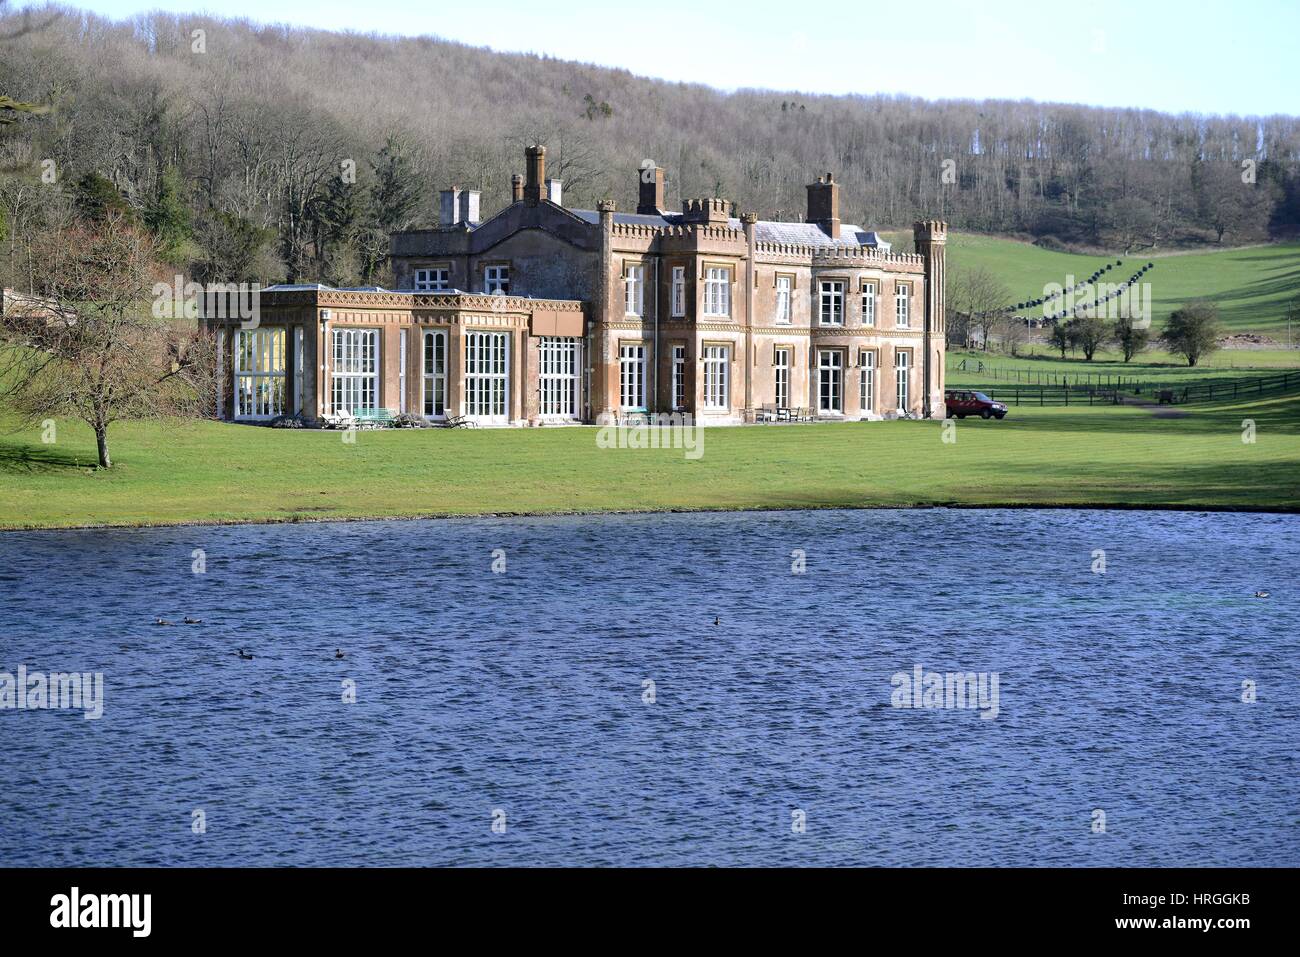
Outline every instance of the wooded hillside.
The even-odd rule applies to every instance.
[[[626,72],[528,55],[504,54],[431,39],[395,39],[154,14],[123,24],[67,9],[25,31],[14,15],[0,19],[0,95],[51,108],[0,126],[0,282],[23,287],[25,245],[41,225],[75,210],[92,217],[119,208],[154,231],[174,265],[201,280],[319,280],[343,284],[383,281],[387,232],[436,221],[437,190],[449,185],[482,190],[485,217],[506,202],[527,141],[548,145],[548,174],[563,179],[566,205],[590,207],[603,196],[634,207],[637,166],[647,157],[667,168],[669,202],[696,196],[722,196],[765,218],[799,220],[805,209],[804,184],[830,170],[842,184],[842,219],[869,227],[903,227],[919,216],[947,218],[956,228],[1033,237],[1042,243],[1128,250],[1253,242],[1293,234],[1300,219],[1300,119],[1292,116],[1223,118],[1013,101],[928,101],[896,97],[837,97],[750,91],[734,93],[640,78]]]

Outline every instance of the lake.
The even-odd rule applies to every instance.
[[[1300,865],[1300,616],[1296,615],[1300,518],[1282,515],[1050,510],[878,510],[494,519],[17,533],[0,534],[0,673],[102,672],[102,716],[88,721],[78,709],[1,710],[0,865]],[[947,673],[970,677],[964,704]]]

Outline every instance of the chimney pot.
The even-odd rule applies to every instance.
[[[524,177],[520,174],[516,173],[511,176],[512,202],[522,201],[524,197]]]

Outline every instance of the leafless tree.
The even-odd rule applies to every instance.
[[[87,423],[95,434],[99,467],[111,468],[108,433],[114,421],[201,415],[215,390],[209,392],[213,353],[209,337],[153,317],[150,303],[157,267],[154,247],[148,238],[117,215],[95,228],[80,224],[47,234],[36,249],[36,294],[11,305],[0,319],[0,340],[5,366],[1,376],[16,410],[29,421],[70,417]]]
[[[948,272],[946,296],[949,316],[957,316],[957,326],[966,332],[966,341],[960,344],[970,347],[970,332],[979,331],[982,348],[987,350],[994,329],[1005,317],[1011,294],[1003,283],[989,270],[983,267],[954,267]]]

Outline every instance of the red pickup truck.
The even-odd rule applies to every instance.
[[[963,419],[968,415],[979,415],[982,419],[996,418],[1000,420],[1007,414],[1008,408],[1005,404],[993,400],[980,391],[947,390],[944,395],[947,416]]]

